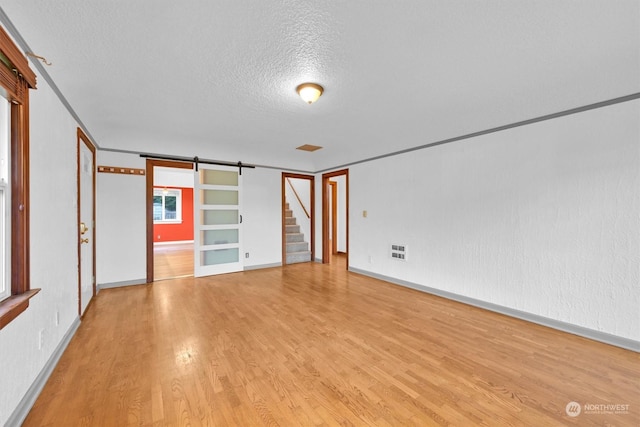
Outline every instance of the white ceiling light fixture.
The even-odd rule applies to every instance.
[[[300,96],[306,103],[311,104],[318,100],[324,91],[323,87],[318,84],[314,83],[304,83],[297,86],[296,91]]]

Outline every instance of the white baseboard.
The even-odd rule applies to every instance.
[[[495,312],[562,331],[640,353],[640,342],[630,339],[595,330],[526,312],[445,291],[363,270],[357,268],[349,267],[349,271],[420,291],[487,310]]]
[[[80,325],[80,319],[78,316],[69,328],[51,356],[25,394],[16,408],[6,422],[4,427],[16,426],[20,426],[25,420],[50,376],[75,333]]]
[[[244,266],[243,270],[246,271],[262,269],[269,268],[277,267],[281,267],[283,263],[279,262],[281,263],[275,263],[256,265],[248,266]]]
[[[97,291],[104,289],[115,288],[136,285],[140,285],[147,284],[146,279],[147,278],[143,279],[129,280],[127,281],[115,282],[100,284],[97,285]]]
[[[188,240],[186,241],[171,241],[153,242],[154,246],[170,245],[179,244],[192,244],[195,242],[192,240]]]

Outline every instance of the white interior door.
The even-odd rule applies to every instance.
[[[79,305],[80,315],[82,316],[95,293],[94,290],[94,238],[95,234],[93,221],[94,215],[93,209],[94,189],[94,154],[84,141],[80,140],[79,145],[79,199],[80,221],[79,228],[80,244],[79,301]]]
[[[236,168],[200,164],[195,174],[194,191],[194,276],[198,277],[239,271],[243,270],[242,244],[241,187],[242,176]]]

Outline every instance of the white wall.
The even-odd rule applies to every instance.
[[[243,231],[243,252],[249,252],[250,256],[244,260],[244,267],[248,268],[278,264],[282,264],[282,234],[281,189],[281,171],[271,169],[257,168],[255,169],[243,169],[243,195],[242,199]]]
[[[96,251],[96,272],[98,285],[108,285],[124,283],[144,283],[146,279],[146,176],[103,173],[97,173]],[[136,155],[104,151],[99,151],[97,157],[97,165],[137,168],[146,168],[146,160]]]
[[[639,234],[640,226],[640,101],[636,100],[427,149],[352,166],[350,170],[350,263],[351,267],[511,308],[634,340],[640,340]],[[408,244],[408,261],[400,262],[388,257],[390,243]],[[362,218],[362,210],[368,210],[368,218]]]
[[[176,187],[189,188],[194,188],[194,171],[189,169],[158,167],[154,167],[154,186]]]
[[[30,145],[31,149],[30,172],[30,246],[31,288],[41,288],[41,292],[31,299],[29,308],[0,331],[0,365],[2,369],[2,378],[0,388],[0,425],[4,425],[78,316],[77,189],[77,135],[77,125],[43,78],[38,77],[38,89],[30,91]],[[38,350],[38,336],[41,329],[44,337],[42,349]],[[56,325],[56,311],[60,322]]]

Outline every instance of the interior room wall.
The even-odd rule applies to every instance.
[[[243,179],[242,212],[243,218],[243,253],[249,253],[249,257],[244,259],[244,268],[248,269],[282,265],[282,248],[281,177],[282,171],[274,169],[258,168],[254,169],[242,169]]]
[[[154,186],[158,186],[162,187],[166,186],[170,186],[186,188],[194,188],[194,171],[190,169],[159,167],[155,166],[154,169]]]
[[[635,100],[352,166],[350,172],[350,268],[456,294],[633,340],[640,341],[640,290],[639,284],[640,174],[640,101]],[[407,244],[408,252],[406,262],[390,258],[390,244]]]
[[[105,173],[97,173],[96,240],[96,266],[97,282],[99,286],[132,283],[146,283],[146,176]],[[146,160],[137,155],[99,150],[97,154],[99,165],[146,169]]]
[[[20,403],[63,341],[76,330],[78,319],[77,175],[77,124],[48,85],[45,79],[38,76],[37,90],[30,90],[30,264],[31,288],[41,288],[40,292],[30,300],[29,308],[0,331],[0,365],[3,369],[0,390],[0,425],[4,425],[19,411]],[[42,346],[38,346],[42,333]]]

